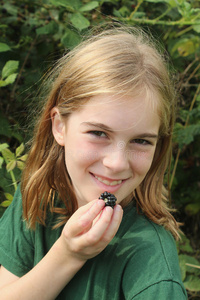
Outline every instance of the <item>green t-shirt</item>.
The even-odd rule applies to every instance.
[[[89,260],[67,285],[56,299],[61,300],[106,300],[110,299],[115,300],[145,300],[183,300],[187,299],[187,295],[181,280],[176,247],[173,239],[170,233],[166,231],[163,227],[155,224],[144,216],[138,214],[134,205],[129,205],[124,211],[123,219],[119,229],[116,235],[106,248],[97,256]],[[26,223],[22,218],[22,205],[20,188],[18,188],[12,203],[6,211],[0,221],[0,263],[9,271],[18,276],[22,276],[34,267],[42,258],[61,234],[62,228],[52,230],[52,225],[54,225],[56,220],[56,216],[52,215],[48,217],[47,226],[38,225],[35,231],[27,229]]]

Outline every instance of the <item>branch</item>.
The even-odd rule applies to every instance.
[[[185,21],[181,19],[182,20],[172,21],[165,21],[154,19],[143,19],[145,18],[138,19],[140,18],[131,19],[131,14],[130,17],[126,18],[121,18],[120,21],[125,22],[127,22],[132,25],[137,24],[142,24],[157,25],[174,26],[187,26],[200,25],[200,21]]]
[[[129,18],[132,19],[134,15],[138,10],[140,6],[143,2],[143,0],[139,0],[137,5],[136,6],[134,10],[130,15]]]
[[[188,263],[186,263],[186,265],[194,268],[200,269],[200,266]]]

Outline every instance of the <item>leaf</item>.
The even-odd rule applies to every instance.
[[[18,5],[12,5],[8,3],[7,4],[5,0],[4,8],[10,13],[8,14],[10,14],[14,16],[17,16],[18,12]]]
[[[200,33],[200,25],[193,25],[192,27],[194,31],[197,31],[195,32]],[[200,23],[200,20],[198,20],[199,21]]]
[[[178,49],[177,49],[180,55],[184,57],[188,56],[189,55],[195,53],[196,49],[195,45],[194,45],[193,41],[189,40],[188,41],[178,47]]]
[[[180,255],[179,258],[179,263],[181,274],[181,278],[183,282],[186,276],[186,262],[184,257]]]
[[[200,135],[200,124],[192,124],[194,125],[189,125],[185,128],[183,127],[178,130],[178,127],[177,130],[175,133],[176,136],[175,137],[176,142],[178,143],[180,148],[182,149],[184,145],[187,145],[194,141],[195,136]]]
[[[60,6],[67,7],[68,2],[67,4],[66,2],[68,1],[64,0],[50,0],[50,1],[54,6],[59,7]]]
[[[4,24],[0,24],[0,28],[3,29],[9,28],[8,27],[8,25]]]
[[[118,17],[126,17],[130,16],[130,11],[126,6],[122,6],[117,12],[116,8],[114,11],[114,15]],[[133,17],[134,18],[140,18],[140,14],[139,16],[136,12]]]
[[[25,165],[25,163],[21,161],[17,161],[16,164],[17,168],[21,170],[23,170]]]
[[[5,79],[7,80],[1,81],[0,87],[1,85],[1,87],[6,86],[13,83],[15,80],[18,74],[16,73],[10,75]]]
[[[14,196],[9,193],[4,193],[5,196],[7,200],[11,201],[12,203],[13,198],[13,197]]]
[[[177,247],[180,251],[184,252],[193,253],[194,251],[191,246],[190,244],[190,240],[184,235],[181,235],[181,239],[178,243],[177,241]]]
[[[66,8],[69,11],[74,12],[74,11],[79,9],[81,6],[81,1],[79,0],[72,0],[74,1],[68,0],[50,0],[51,3],[57,7],[61,6]]]
[[[0,87],[4,87],[4,86],[8,85],[5,81],[1,80],[0,81]]]
[[[4,144],[0,144],[0,152],[5,149],[9,147],[10,146],[6,143],[2,143]]]
[[[80,8],[79,11],[82,12],[90,11],[94,9],[99,6],[99,3],[96,1],[93,1],[89,2]]]
[[[174,8],[175,7],[177,7],[177,3],[176,0],[170,0],[166,1],[168,2],[170,6]]]
[[[2,165],[4,161],[3,157],[0,156],[0,168],[2,168]]]
[[[7,137],[11,137],[12,136],[12,132],[10,126],[10,125],[7,118],[4,117],[2,113],[0,113],[0,135],[3,135]],[[7,144],[6,143],[7,147],[6,147],[3,149],[8,148],[8,145]],[[0,150],[1,152],[1,148],[0,146]]]
[[[0,43],[0,52],[6,52],[11,50],[11,49],[8,45],[4,43]]]
[[[19,61],[12,60],[8,60],[10,61],[7,61],[2,70],[2,79],[4,79],[10,75],[14,73],[16,73],[17,70],[19,65]]]
[[[90,25],[90,24],[89,20],[85,18],[82,14],[78,13],[74,13],[70,18],[71,21],[75,28],[76,28],[81,31],[84,29],[88,28]]]
[[[16,151],[15,154],[16,152],[16,157],[18,157],[23,153],[24,149],[25,148],[23,143],[18,147],[17,147]]]
[[[25,162],[28,156],[28,154],[26,154],[22,156],[21,155],[20,160],[23,162]]]
[[[54,21],[50,22],[48,24],[38,28],[36,30],[37,35],[42,35],[55,34],[58,30],[58,26],[56,22]]]
[[[13,202],[9,200],[6,200],[2,202],[1,205],[3,207],[7,207]]]
[[[61,39],[61,43],[66,47],[71,50],[72,49],[77,45],[78,45],[81,39],[79,35],[75,32],[71,30],[67,30],[64,35]]]
[[[197,103],[198,101],[200,105],[200,94],[199,94],[196,99]]]
[[[185,38],[178,40],[175,44],[172,49],[172,54],[174,54],[176,50],[177,52],[178,50],[179,55],[183,57],[185,57],[192,54],[196,54],[195,53],[199,47],[199,42],[200,42],[199,38],[195,37],[193,38]]]
[[[145,0],[145,2],[156,3],[162,2],[166,2],[166,0]]]
[[[184,285],[187,290],[191,291],[196,292],[200,291],[200,278],[194,275],[189,275],[188,277],[187,275],[185,282],[184,280]]]
[[[1,151],[4,158],[6,162],[10,162],[14,160],[15,160],[15,156],[14,153],[13,153],[7,148]]]
[[[197,215],[200,211],[200,203],[191,203],[187,205],[186,204],[185,211],[186,213],[191,216]]]
[[[2,168],[1,170],[0,168],[0,186],[3,191],[6,192],[13,194],[14,194],[15,191],[11,177],[9,176],[8,175],[6,168]],[[17,180],[21,179],[18,176]]]
[[[183,3],[179,3],[181,4],[177,6],[178,10],[179,13],[186,18],[189,18],[190,16],[191,8],[191,4],[185,1],[181,2]]]
[[[16,166],[17,161],[15,160],[10,161],[7,165],[6,168],[8,172],[12,171]]]

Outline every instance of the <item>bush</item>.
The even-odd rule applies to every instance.
[[[170,182],[172,193],[172,204],[178,211],[177,218],[184,222],[183,230],[186,235],[177,245],[184,284],[187,288],[190,299],[200,299],[199,231],[200,227],[200,175],[199,168],[200,160],[199,153],[200,131],[200,86],[199,81],[200,59],[200,9],[198,0],[140,0],[136,1],[128,0],[101,0],[96,1],[80,0],[48,0],[44,1],[26,0],[8,0],[2,1],[0,13],[1,20],[0,29],[1,33],[0,42],[1,59],[0,64],[1,73],[0,84],[1,109],[0,116],[0,172],[1,214],[11,201],[25,161],[27,149],[23,147],[29,139],[32,126],[27,127],[28,120],[34,120],[35,109],[38,105],[38,99],[35,90],[39,89],[40,80],[52,63],[64,53],[77,45],[92,26],[97,25],[104,25],[114,22],[119,22],[124,24],[140,26],[157,38],[167,50],[171,58],[173,68],[177,71],[177,89],[180,94],[178,115],[174,135],[174,147],[171,178]]]

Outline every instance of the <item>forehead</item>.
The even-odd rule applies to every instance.
[[[73,117],[74,121],[78,123],[93,122],[93,123],[97,122],[103,123],[108,126],[117,131],[126,130],[138,126],[148,126],[157,125],[159,120],[158,107],[159,102],[157,98],[152,99],[147,97],[143,95],[133,96],[108,95],[104,95],[94,96],[84,104],[80,106],[81,107],[70,116]]]

